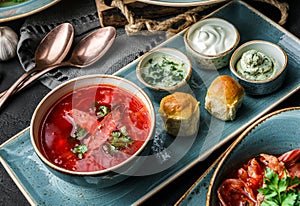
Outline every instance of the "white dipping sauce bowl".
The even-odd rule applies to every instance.
[[[235,26],[229,22],[223,19],[219,18],[208,18],[197,22],[187,29],[184,35],[184,41],[187,53],[190,58],[195,61],[199,69],[204,69],[213,70],[220,69],[228,65],[231,54],[238,44],[239,44],[240,38],[239,32]]]

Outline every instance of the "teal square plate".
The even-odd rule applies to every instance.
[[[117,185],[103,189],[96,189],[84,188],[69,184],[55,177],[46,169],[34,152],[32,147],[28,128],[10,139],[0,146],[0,161],[30,203],[34,205],[100,205],[127,205],[131,204],[136,205],[142,202],[200,161],[204,160],[210,154],[222,145],[230,140],[260,117],[269,111],[300,88],[300,43],[299,39],[242,1],[232,1],[209,15],[225,19],[235,25],[240,32],[241,38],[240,44],[252,39],[262,39],[276,43],[286,51],[289,59],[286,80],[280,89],[274,93],[266,96],[255,97],[246,95],[242,108],[238,111],[237,118],[230,122],[223,122],[212,117],[204,108],[205,97],[208,86],[218,76],[224,74],[231,75],[228,66],[218,71],[212,71],[198,70],[195,65],[189,85],[200,104],[200,130],[195,138],[174,138],[168,135],[162,130],[161,123],[158,118],[155,136],[152,147],[152,154],[143,166],[143,171],[148,171],[148,174],[130,177]],[[152,100],[156,111],[158,111],[160,100],[164,94],[145,88],[138,80],[135,71],[139,58],[123,68],[115,74],[132,81],[145,90]],[[174,47],[186,53],[183,38],[184,31],[164,42],[160,47]]]

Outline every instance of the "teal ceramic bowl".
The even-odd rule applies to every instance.
[[[274,43],[268,41],[260,40],[251,40],[239,46],[233,53],[230,59],[229,65],[231,73],[244,88],[246,93],[250,95],[267,95],[279,89],[282,85],[285,79],[286,74],[287,70],[288,57],[286,53],[281,47]],[[260,72],[261,68],[257,69],[249,69],[245,72],[246,76],[237,70],[237,65],[239,61],[244,53],[251,50],[254,50],[262,53],[272,59],[274,68],[273,74],[269,77],[265,79],[257,79],[250,77],[253,76],[258,75],[262,77],[263,75],[267,75],[268,72]],[[243,58],[246,60],[243,62],[248,62],[248,65],[252,64],[256,66],[253,67],[257,67],[254,59],[258,57],[256,56],[250,58]],[[261,57],[262,63],[260,64],[265,64],[265,59],[264,61]],[[247,75],[251,72],[251,75]]]
[[[207,194],[206,205],[211,206],[220,205],[218,199],[217,190],[220,185],[231,173],[239,168],[250,159],[257,157],[260,153],[279,155],[294,149],[300,149],[300,143],[299,139],[300,135],[300,107],[294,107],[292,108],[288,108],[273,112],[263,117],[254,123],[240,135],[236,141],[230,146],[218,164],[211,179]]]
[[[134,175],[143,163],[144,157],[149,154],[151,147],[151,143],[155,130],[156,117],[154,108],[150,99],[142,89],[130,81],[123,78],[111,75],[102,75],[89,75],[73,79],[61,85],[53,90],[41,100],[34,113],[31,120],[30,131],[31,140],[35,153],[52,173],[63,180],[80,186],[104,188],[117,184],[130,176]],[[92,85],[102,85],[105,84],[120,88],[130,93],[141,101],[145,106],[145,110],[148,112],[150,125],[148,125],[149,130],[144,142],[143,142],[135,153],[123,161],[111,167],[108,167],[101,170],[89,171],[72,171],[61,167],[54,163],[47,157],[43,151],[43,147],[41,141],[40,135],[45,116],[52,112],[53,105],[57,105],[60,100],[72,91],[76,90],[83,87],[85,88]],[[45,142],[50,141],[54,137],[49,132]],[[74,105],[78,103],[78,101],[73,99],[70,104]],[[101,125],[97,126],[99,128],[103,126],[102,122]],[[104,149],[100,145],[99,150]],[[53,123],[52,123],[54,128],[57,126]],[[95,164],[92,160],[90,164]],[[112,96],[111,99],[118,97]],[[78,119],[82,117],[82,114]],[[65,152],[62,156],[66,154]]]

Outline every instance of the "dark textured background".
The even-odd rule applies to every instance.
[[[36,82],[29,88],[10,99],[10,103],[4,107],[0,114],[0,144],[1,144],[17,133],[29,126],[31,116],[37,104],[50,90],[39,82]],[[191,185],[220,154],[228,144],[227,144],[214,153],[205,161],[198,164],[158,193],[145,202],[145,205],[173,205]],[[5,205],[9,206],[20,205],[28,205],[27,201],[2,166],[0,164],[0,206]],[[21,75],[24,71],[17,57],[7,62],[0,62],[0,89],[1,91],[5,89],[15,81],[17,77]],[[288,22],[283,26],[300,39],[300,1],[296,0],[287,0],[290,6]],[[247,2],[275,21],[278,21],[280,16],[277,9],[263,3],[254,2],[249,0]],[[57,3],[56,7],[67,14],[65,15],[72,15],[74,11],[78,10],[76,2],[81,2],[81,7],[83,1],[77,0],[64,0],[72,3],[68,4]],[[281,108],[293,106],[300,106],[300,90],[293,95],[278,106],[274,110]],[[0,26],[5,25],[12,27],[18,34],[20,29],[29,18],[34,18],[35,14],[33,16],[13,21],[0,24]],[[90,2],[84,5],[90,10],[97,10],[92,0],[86,0],[83,2]],[[46,10],[36,15],[46,16],[48,10]],[[67,8],[63,8],[67,5]]]

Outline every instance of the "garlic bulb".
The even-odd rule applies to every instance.
[[[6,26],[0,26],[0,61],[4,61],[12,58],[16,55],[16,51],[18,42],[18,35],[10,28]]]

